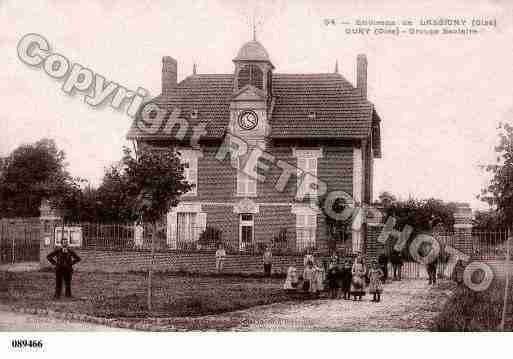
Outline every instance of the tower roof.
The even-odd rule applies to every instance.
[[[255,40],[251,40],[243,45],[238,52],[236,58],[235,56],[234,61],[262,61],[271,62],[267,51],[260,42]]]

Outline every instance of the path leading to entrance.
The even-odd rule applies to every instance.
[[[161,318],[147,321],[153,325],[142,330],[231,330],[240,331],[299,330],[314,331],[328,330],[343,331],[427,331],[431,329],[435,318],[451,295],[454,285],[447,281],[433,287],[429,285],[426,280],[406,280],[387,284],[380,303],[371,302],[372,297],[368,295],[360,302],[338,299],[334,300],[328,299],[282,302],[223,314],[198,317],[189,317]],[[89,323],[83,323],[21,313],[14,313],[5,308],[0,307],[0,331],[90,331],[121,330]]]
[[[407,280],[386,284],[381,303],[373,303],[368,295],[360,302],[349,300],[332,300],[326,299],[297,302],[279,303],[231,313],[227,315],[215,316],[200,318],[207,324],[209,320],[223,320],[241,323],[231,329],[234,330],[332,330],[347,331],[424,331],[430,329],[435,317],[441,310],[451,294],[451,284],[445,283],[435,287],[429,286],[426,280]]]

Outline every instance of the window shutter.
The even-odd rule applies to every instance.
[[[307,171],[313,175],[316,176],[317,172],[317,159],[315,158],[309,158],[308,161],[308,166]]]
[[[296,197],[301,200],[304,196],[304,189],[302,183],[305,177],[305,173],[304,172],[306,169],[306,159],[303,157],[298,157],[298,161],[297,182],[297,190]]]
[[[301,214],[298,214],[297,217],[297,227],[301,228],[306,226],[306,216]]]
[[[310,215],[305,217],[309,218],[308,219],[307,227],[316,227],[316,215]]]
[[[167,243],[170,249],[176,249],[177,247],[177,213],[175,212],[170,212],[167,216]]]
[[[245,175],[242,171],[238,171],[237,180],[237,193],[240,195],[245,195],[247,192],[247,179]]]
[[[199,240],[199,237],[204,230],[205,232],[206,227],[206,223],[207,215],[205,212],[202,212],[198,213],[197,219],[196,238],[194,239]]]
[[[304,170],[306,170],[306,158],[302,157],[298,157],[298,168]]]
[[[190,163],[189,173],[190,179],[190,183],[195,185],[194,186],[191,190],[192,193],[197,193],[198,179],[198,170],[197,165],[198,167],[198,161],[196,157],[195,159],[191,160]]]
[[[251,178],[248,176],[247,175],[248,190],[248,194],[252,195],[256,195],[257,190],[256,186],[257,186],[256,180]]]

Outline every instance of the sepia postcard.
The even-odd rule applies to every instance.
[[[447,1],[430,0],[272,1],[107,1],[24,1],[0,0],[0,95],[3,110],[0,119],[0,331],[7,357],[19,352],[43,353],[59,349],[54,343],[65,334],[67,344],[119,338],[127,349],[143,340],[157,340],[154,345],[178,340],[176,332],[231,332],[226,342],[207,336],[190,340],[189,347],[208,342],[229,347],[240,338],[238,354],[257,355],[247,348],[278,354],[247,332],[265,332],[270,340],[280,340],[281,332],[305,335],[289,342],[301,357],[318,345],[326,351],[356,338],[345,332],[366,332],[365,339],[352,345],[352,356],[387,345],[389,332],[513,332],[513,296],[510,259],[513,231],[513,4],[505,0]],[[318,332],[336,333],[339,344],[307,342]],[[101,338],[88,336],[93,332],[110,332]],[[73,350],[93,350],[82,343]]]

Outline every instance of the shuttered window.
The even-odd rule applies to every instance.
[[[255,178],[251,178],[242,171],[244,163],[243,162],[242,157],[239,157],[237,175],[237,196],[256,196],[257,192],[257,183]]]
[[[184,212],[179,212],[177,215],[177,237],[178,243],[190,243],[194,242],[198,240],[196,220],[196,213]]]
[[[297,151],[297,162],[298,166],[297,183],[297,192],[296,196],[298,199],[302,199],[307,195],[316,199],[317,195],[317,185],[319,181],[317,177],[318,159],[313,153],[307,152]]]
[[[198,166],[199,158],[202,156],[201,151],[197,150],[185,149],[179,149],[181,163],[183,164],[184,168],[184,177],[187,182],[193,186],[184,196],[194,196],[198,194]]]

